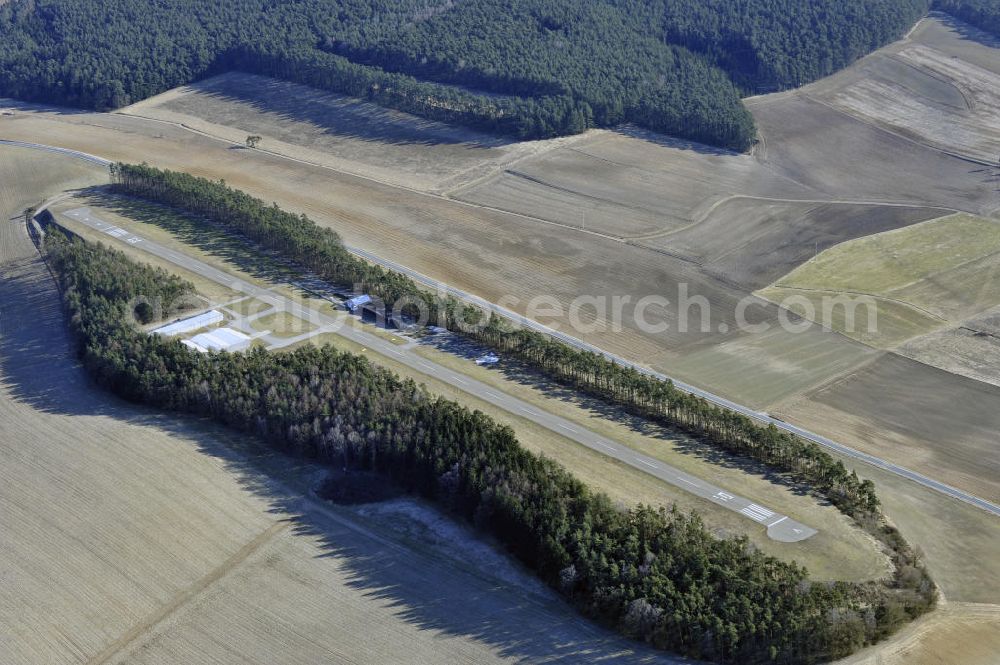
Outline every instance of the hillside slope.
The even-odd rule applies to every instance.
[[[274,76],[364,98],[419,115],[522,138],[551,137],[629,121],[660,132],[743,151],[756,135],[752,118],[739,99],[744,91],[786,88],[822,77],[903,34],[927,10],[927,0],[753,0],[747,2],[676,0],[534,0],[463,2],[307,0],[279,3],[251,0],[216,3],[203,0],[167,0],[152,5],[140,0],[15,0],[0,7],[0,95],[101,110],[120,107],[220,71],[235,69]]]

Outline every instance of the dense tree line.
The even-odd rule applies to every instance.
[[[674,427],[678,427],[730,452],[757,460],[774,469],[791,474],[794,478],[831,502],[846,514],[861,519],[879,512],[880,506],[872,481],[861,480],[817,445],[778,429],[773,424],[763,425],[743,415],[718,406],[676,388],[673,384],[642,373],[633,368],[618,364],[601,355],[576,349],[533,330],[512,326],[500,317],[492,316],[487,326],[475,329],[473,336],[507,355],[519,358],[559,382],[627,407],[631,411]]]
[[[487,0],[429,3],[425,0],[227,0],[159,0],[12,0],[0,6],[0,95],[100,109],[122,107],[173,87],[233,68],[275,76],[366,99],[427,117],[527,139],[558,135],[629,121],[656,131],[736,149],[747,149],[756,135],[752,119],[740,100],[740,92],[794,86],[824,75],[900,35],[926,10],[926,0]]]
[[[334,464],[381,472],[495,536],[508,550],[588,614],[630,635],[684,654],[731,663],[811,663],[837,658],[883,636],[933,603],[933,588],[903,541],[896,536],[896,584],[811,583],[804,568],[759,553],[743,538],[712,538],[696,516],[643,507],[627,510],[614,507],[606,496],[593,493],[561,467],[522,448],[511,429],[478,412],[432,395],[357,356],[326,346],[277,355],[257,349],[244,354],[198,354],[177,341],[140,333],[127,314],[140,299],[171,301],[190,293],[192,286],[151,267],[135,264],[120,252],[52,232],[46,237],[45,254],[58,280],[84,364],[98,383],[126,398],[163,408],[212,418],[285,449]]]
[[[933,8],[950,14],[974,26],[1000,37],[1000,3],[995,0],[933,0]]]
[[[228,232],[238,234],[267,249],[276,251],[292,259],[300,266],[335,284],[355,285],[388,303],[393,303],[416,290],[412,282],[405,276],[362,261],[348,252],[335,231],[318,226],[304,215],[295,215],[229,186],[185,173],[157,169],[149,166],[118,163],[109,167],[113,186],[118,191],[174,207],[201,219],[207,220]]]

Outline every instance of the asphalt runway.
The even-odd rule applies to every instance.
[[[327,332],[334,332],[376,353],[388,357],[473,395],[510,413],[529,420],[581,445],[620,461],[676,487],[724,507],[766,527],[768,536],[778,542],[795,542],[807,539],[818,532],[813,528],[666,464],[660,460],[643,455],[613,440],[601,436],[568,420],[537,408],[468,376],[432,362],[374,334],[353,327],[344,320],[332,317],[302,306],[272,290],[254,285],[196,259],[129,232],[98,218],[86,207],[64,213],[71,219],[235,291],[268,303],[277,309],[319,326],[316,330],[297,337],[295,341]]]

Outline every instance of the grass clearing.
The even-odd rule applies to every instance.
[[[284,338],[293,337],[316,330],[317,326],[286,312],[277,312],[253,320],[250,325],[259,332],[268,332],[275,337]]]
[[[247,317],[262,314],[271,310],[274,306],[269,303],[250,297],[242,297],[238,301],[225,304],[225,308],[237,314],[242,317]]]
[[[610,460],[550,431],[498,409],[472,396],[389,359],[378,357],[378,362],[403,375],[425,383],[435,392],[477,408],[505,422],[512,422],[528,447],[558,460],[571,470],[619,500],[629,503],[644,502],[662,505],[672,503],[701,512],[711,527],[727,534],[747,534],[757,546],[771,554],[803,563],[820,579],[869,579],[882,575],[885,570],[885,560],[868,539],[833,508],[818,506],[812,497],[798,495],[792,490],[765,478],[763,473],[749,473],[737,463],[726,463],[703,448],[696,450],[691,441],[676,441],[661,432],[651,436],[641,430],[624,426],[612,428],[600,414],[587,414],[585,409],[575,407],[583,417],[582,424],[614,438],[625,438],[637,449],[764,503],[821,530],[820,536],[792,545],[775,543],[767,537],[764,529],[732,513],[618,463],[627,478],[608,479],[606,473]],[[173,233],[187,237],[192,231],[171,223],[165,224],[158,218],[153,223],[130,220],[118,214],[113,223],[145,237],[149,230],[151,239],[180,251],[188,251],[197,258],[237,276],[270,288],[275,285],[263,277],[255,278],[242,271],[255,266],[235,256],[236,247],[192,249]],[[336,335],[319,335],[304,343],[334,342],[337,346],[359,352],[359,347]],[[255,321],[256,330],[270,329],[279,313]],[[363,325],[365,330],[406,343],[403,339],[390,332]],[[550,400],[545,407],[563,414],[569,405]],[[303,303],[333,312],[330,303],[313,299]],[[278,284],[282,293],[287,294],[295,288]],[[458,360],[449,354],[441,353],[442,361]],[[355,319],[349,318],[349,325],[362,326]],[[280,271],[275,273],[282,281],[287,277]],[[104,215],[104,208],[96,208],[98,215]],[[672,447],[660,446],[663,439]],[[631,488],[645,488],[641,494]]]

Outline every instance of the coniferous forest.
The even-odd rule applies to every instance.
[[[752,118],[740,100],[741,94],[792,87],[822,77],[904,34],[927,9],[927,0],[520,0],[392,0],[295,0],[277,3],[266,0],[12,0],[0,6],[0,95],[101,110],[121,107],[185,83],[233,69],[269,75],[351,95],[426,117],[522,138],[549,137],[628,122],[671,135],[743,151],[756,136]],[[962,5],[987,4],[984,0],[962,0]]]
[[[72,239],[54,230],[45,240],[46,258],[56,275],[84,365],[98,384],[130,400],[217,420],[285,450],[337,465],[380,472],[495,537],[507,550],[590,617],[660,648],[726,663],[815,663],[840,657],[881,638],[934,605],[935,589],[906,543],[894,530],[886,528],[884,541],[892,553],[897,572],[890,583],[810,583],[806,569],[759,553],[744,538],[713,538],[697,516],[664,509],[615,507],[605,495],[595,494],[557,464],[524,450],[512,430],[487,416],[431,394],[358,356],[328,346],[281,353],[253,350],[244,354],[196,353],[179,342],[140,332],[129,315],[129,306],[141,298],[175,302],[194,287],[159,270],[132,262],[122,252]]]

